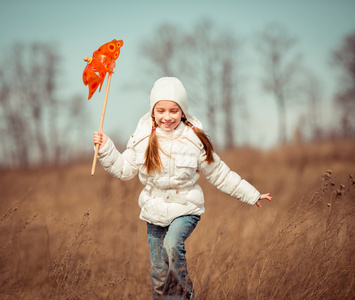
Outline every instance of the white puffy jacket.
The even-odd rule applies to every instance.
[[[192,129],[181,122],[173,132],[166,132],[160,128],[156,130],[161,148],[160,155],[163,166],[161,173],[154,172],[148,175],[143,165],[151,127],[151,118],[148,112],[139,122],[136,131],[130,138],[126,150],[121,154],[110,139],[106,143],[103,148],[99,150],[98,159],[106,171],[112,175],[122,180],[129,180],[138,174],[141,182],[145,186],[139,197],[139,204],[141,208],[140,219],[161,226],[167,226],[176,218],[183,215],[200,215],[204,213],[204,196],[201,187],[196,183],[201,172],[208,181],[220,190],[245,203],[252,205],[259,199],[260,193],[250,184],[233,171],[214,153],[215,162],[208,164],[205,160],[206,155],[202,144]],[[201,123],[192,116],[188,116],[189,121],[201,129]]]

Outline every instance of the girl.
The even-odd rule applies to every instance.
[[[220,190],[247,204],[260,206],[260,200],[266,199],[271,201],[272,197],[268,194],[261,194],[251,185],[228,167],[213,150],[213,145],[202,129],[201,123],[194,117],[188,114],[188,100],[185,88],[177,78],[171,77],[164,77],[156,81],[151,91],[149,102],[150,106],[150,111],[140,119],[136,131],[130,138],[126,150],[121,154],[115,147],[113,143],[104,132],[94,133],[94,144],[100,144],[98,158],[105,170],[114,176],[122,180],[129,180],[137,175],[144,186],[138,201],[141,208],[140,219],[147,222],[148,243],[150,248],[151,275],[153,299],[190,299],[194,297],[193,285],[188,275],[185,254],[185,241],[195,228],[205,210],[204,205],[204,198],[202,190],[196,182],[202,172],[206,179]]]

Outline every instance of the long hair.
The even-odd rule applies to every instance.
[[[159,153],[160,147],[156,131],[157,126],[154,118],[152,115],[152,130],[150,134],[147,148],[145,154],[145,160],[143,165],[146,169],[148,174],[149,174],[155,171],[160,172],[163,167],[161,159]],[[181,119],[184,124],[188,126],[192,129],[199,139],[203,145],[204,149],[206,153],[206,157],[205,161],[208,163],[214,162],[213,154],[214,150],[213,145],[210,139],[202,129],[198,128],[188,121],[185,116]]]
[[[214,150],[213,145],[210,139],[203,130],[195,126],[190,122],[187,120],[185,116],[182,119],[183,122],[192,129],[199,139],[203,145],[204,149],[206,153],[206,157],[205,161],[208,163],[210,163],[214,162],[213,154]]]
[[[147,148],[145,154],[145,160],[143,165],[146,169],[148,174],[152,173],[154,171],[160,172],[163,166],[161,160],[159,153],[159,149],[160,149],[158,138],[156,132],[157,125],[156,124],[154,117],[152,117],[152,129],[150,134]]]

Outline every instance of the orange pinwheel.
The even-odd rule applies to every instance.
[[[88,85],[89,89],[89,94],[88,99],[90,99],[93,95],[100,85],[100,92],[107,72],[109,73],[107,83],[106,91],[105,96],[100,123],[99,132],[103,131],[102,130],[103,124],[106,107],[110,84],[112,72],[115,67],[115,62],[118,57],[120,53],[120,49],[123,45],[123,41],[114,39],[110,42],[103,45],[97,50],[93,54],[92,58],[84,57],[84,60],[88,62],[88,63],[84,70],[83,75],[83,81],[85,85]],[[94,175],[99,147],[99,144],[96,144],[95,149],[95,153],[92,166],[91,175]]]
[[[83,75],[83,81],[85,85],[88,85],[89,89],[89,93],[88,100],[93,96],[99,85],[100,87],[99,91],[100,93],[107,71],[110,74],[112,74],[115,67],[115,62],[118,57],[120,53],[120,49],[123,45],[123,41],[114,39],[110,42],[103,45],[97,50],[93,54],[92,58],[88,59],[86,56],[88,63],[84,70]]]

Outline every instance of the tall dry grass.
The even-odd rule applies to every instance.
[[[192,278],[198,299],[352,299],[355,294],[355,264],[354,241],[355,181],[351,174],[355,175],[355,144],[353,140],[302,146],[290,146],[264,152],[253,149],[239,149],[221,155],[228,165],[264,192],[271,192],[274,198],[272,203],[262,203],[262,209],[247,206],[218,191],[203,179],[199,181],[206,194],[206,211],[196,229],[187,242],[188,268]],[[98,167],[94,177],[90,177],[90,162],[64,168],[1,172],[0,181],[1,192],[0,213],[0,299],[150,299],[149,258],[145,223],[138,219],[139,211],[137,200],[142,187],[138,180],[121,182],[111,177]]]

